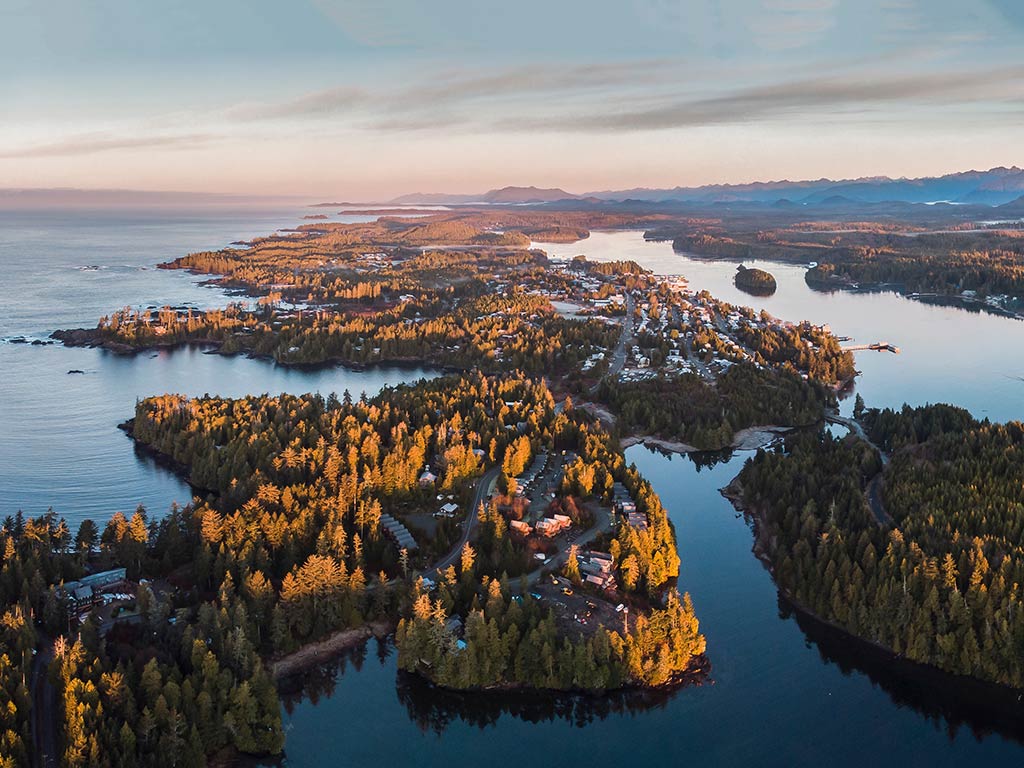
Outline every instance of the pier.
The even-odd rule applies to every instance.
[[[841,348],[846,351],[860,351],[864,350],[879,351],[888,351],[896,354],[900,354],[900,348],[892,343],[884,342],[876,342],[868,344],[850,345]]]

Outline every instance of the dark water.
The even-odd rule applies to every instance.
[[[397,674],[391,648],[372,642],[356,656],[314,673],[306,690],[286,704],[287,766],[633,765],[655,760],[672,765],[967,765],[1024,759],[1010,729],[993,731],[995,721],[959,705],[939,710],[935,697],[895,679],[851,650],[782,615],[775,585],[751,553],[750,529],[718,492],[741,468],[744,454],[704,468],[685,457],[660,455],[637,445],[627,452],[660,493],[676,524],[683,567],[681,585],[693,595],[713,664],[712,683],[663,696],[598,699],[447,696]],[[181,482],[136,454],[115,424],[130,415],[136,397],[167,391],[234,395],[267,391],[374,391],[383,384],[420,376],[421,371],[288,371],[260,361],[223,358],[190,351],[122,359],[98,351],[0,344],[0,514],[21,507],[34,513],[51,504],[70,517],[98,516],[143,502],[158,511],[189,494]],[[805,288],[799,270],[767,265],[779,280],[778,294],[765,300],[738,294],[732,283],[733,265],[686,260],[633,235],[597,235],[567,251],[601,257],[634,258],[663,272],[688,274],[692,285],[738,303],[754,303],[785,319],[809,318],[864,341],[889,340],[905,348],[901,356],[859,352],[860,390],[871,405],[949,399],[995,419],[1024,416],[1024,351],[1024,323],[922,305],[888,295],[818,295]],[[297,223],[300,213],[146,219],[136,217],[0,219],[0,257],[5,267],[0,299],[0,336],[42,337],[55,327],[91,324],[97,315],[126,303],[221,303],[224,297],[179,273],[140,271],[159,260]],[[119,265],[113,276],[74,269],[87,264]]]

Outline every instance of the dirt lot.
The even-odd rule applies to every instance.
[[[533,591],[541,595],[545,604],[552,608],[560,629],[571,635],[589,635],[595,633],[602,626],[622,632],[624,615],[614,609],[617,604],[581,588],[569,587],[573,591],[573,595],[565,595],[562,590],[569,584],[565,579],[560,579],[558,585],[552,583],[552,579],[548,576],[534,587]]]

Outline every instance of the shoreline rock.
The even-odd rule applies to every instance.
[[[275,680],[293,675],[328,661],[341,652],[360,645],[373,637],[384,638],[394,630],[394,625],[383,621],[373,621],[358,627],[340,630],[321,640],[307,644],[295,651],[270,662],[270,673]]]

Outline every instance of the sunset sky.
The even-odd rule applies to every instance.
[[[570,191],[792,178],[919,175],[1024,163],[1024,4],[1018,0],[469,0],[295,0],[287,3],[264,0],[89,0],[0,0],[4,22],[0,28],[0,187],[134,188],[305,195],[371,201],[413,191],[479,191],[508,184],[560,186]]]

